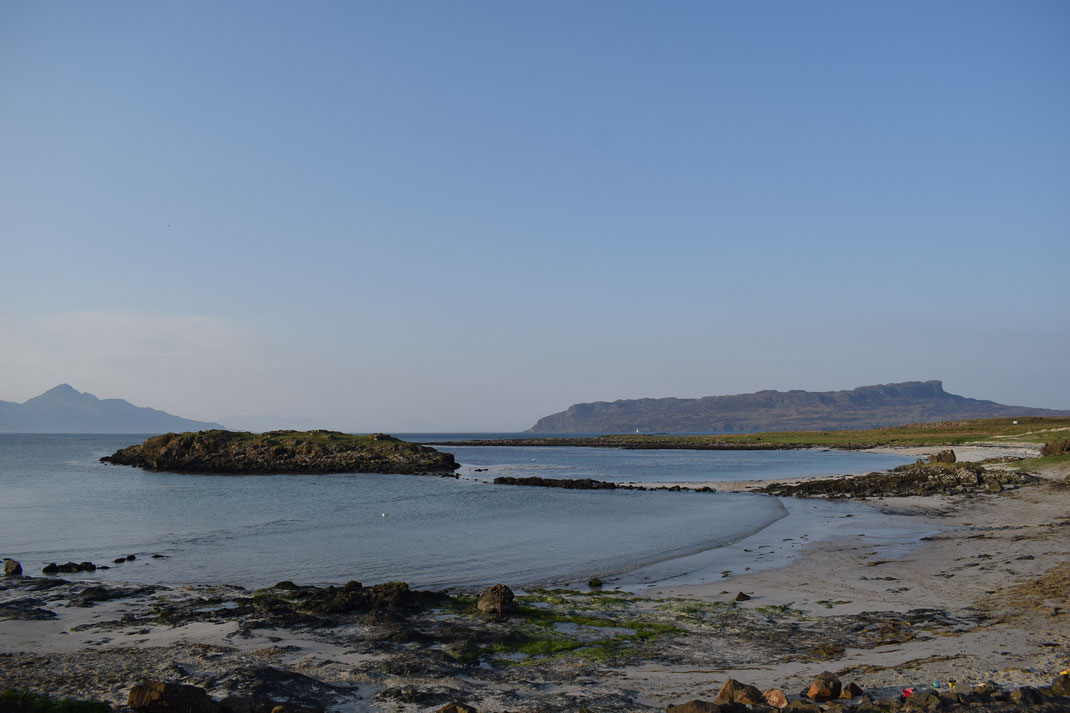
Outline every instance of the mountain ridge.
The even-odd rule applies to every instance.
[[[941,380],[929,380],[872,385],[846,390],[821,392],[764,390],[753,393],[692,398],[651,398],[579,403],[563,411],[541,418],[527,433],[623,433],[637,430],[648,432],[704,433],[877,428],[919,422],[1011,416],[1070,416],[1070,411],[1004,405],[991,401],[969,398],[945,392]]]
[[[175,431],[209,430],[223,428],[220,424],[183,418],[154,408],[136,406],[123,399],[101,399],[87,392],[81,392],[65,382],[22,403],[0,401],[0,433],[163,433]]]

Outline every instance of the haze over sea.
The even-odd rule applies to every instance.
[[[49,562],[92,561],[99,565],[132,553],[138,559],[95,574],[101,578],[154,583],[228,583],[259,587],[287,579],[305,583],[340,583],[353,579],[371,583],[401,579],[419,587],[477,587],[503,580],[515,586],[568,582],[628,572],[655,564],[660,579],[683,574],[685,557],[734,542],[782,519],[788,512],[776,498],[749,494],[616,491],[578,491],[491,485],[495,476],[587,477],[618,482],[670,482],[750,479],[879,470],[907,462],[907,458],[884,454],[829,451],[701,451],[515,447],[449,447],[462,464],[458,478],[391,475],[212,476],[159,473],[98,463],[100,457],[145,438],[140,435],[0,435],[0,536],[6,555],[20,560],[31,575]],[[459,439],[475,434],[408,434],[411,440]]]

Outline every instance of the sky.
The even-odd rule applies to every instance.
[[[895,381],[941,379],[949,392],[1018,405],[1070,409],[1070,5],[1062,0],[863,3],[853,2],[439,1],[98,3],[10,1],[0,4],[0,400],[22,401],[58,384],[235,427],[271,423],[362,431],[517,431],[576,402],[662,396],[693,397],[776,389],[834,390]]]

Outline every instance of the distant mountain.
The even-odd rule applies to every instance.
[[[646,432],[701,433],[875,428],[912,423],[975,418],[1030,416],[1069,417],[1070,411],[1012,406],[950,394],[944,391],[941,381],[924,381],[858,387],[851,390],[824,392],[762,390],[756,393],[687,399],[673,398],[652,398],[576,404],[564,411],[540,419],[528,432],[535,433],[609,433]]]
[[[92,394],[79,392],[68,384],[62,384],[21,404],[0,400],[0,433],[124,433],[153,434],[222,428],[221,424],[196,421],[178,417],[156,409],[135,406],[122,399],[99,399]]]

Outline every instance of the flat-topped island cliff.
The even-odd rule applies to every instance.
[[[259,434],[221,430],[170,433],[152,437],[140,444],[127,447],[99,460],[112,464],[135,466],[158,471],[213,474],[312,474],[347,473],[450,474],[459,467],[452,454],[440,452],[430,447],[404,441],[385,434],[358,436],[325,430],[300,431],[280,430]]]

